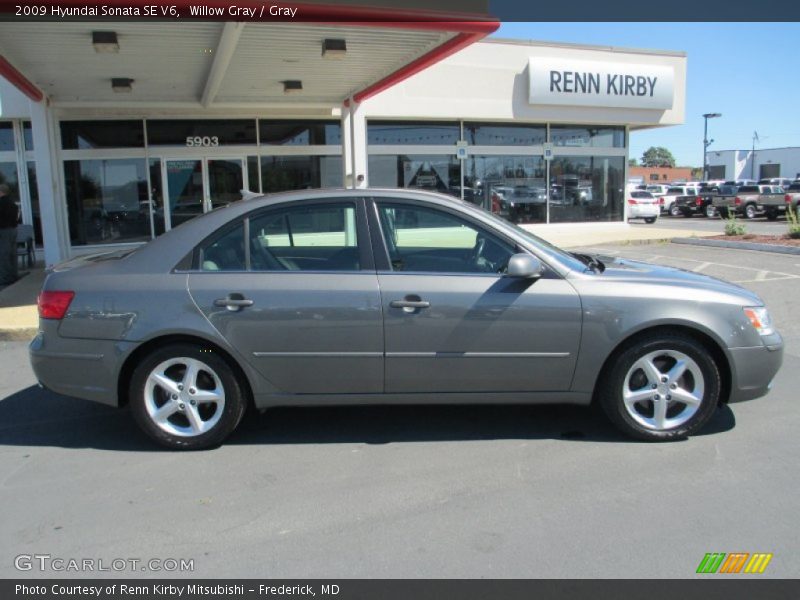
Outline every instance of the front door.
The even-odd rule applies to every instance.
[[[200,249],[198,259],[200,270],[189,275],[189,290],[197,305],[217,331],[253,365],[273,388],[273,394],[311,394],[380,393],[383,389],[383,322],[377,277],[372,263],[362,201],[333,199],[273,207],[260,211],[222,230]]]
[[[387,248],[378,249],[388,255],[390,269],[378,271],[383,304],[386,357],[386,392],[499,392],[568,391],[577,358],[581,329],[581,308],[578,294],[569,283],[551,271],[535,281],[504,277],[501,272],[516,249],[513,244],[478,225],[446,210],[404,201],[378,201],[376,214]]]
[[[181,158],[179,159],[163,159],[163,179],[166,183],[167,209],[168,228],[174,227],[205,212],[241,199],[241,191],[244,187],[245,174],[244,169],[245,161],[241,158]]]

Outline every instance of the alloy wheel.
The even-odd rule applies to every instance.
[[[182,437],[194,437],[210,431],[219,421],[223,414],[225,403],[225,391],[221,380],[217,373],[203,361],[187,357],[177,357],[161,362],[151,371],[146,381],[144,393],[145,408],[152,422],[166,433]]]
[[[648,353],[635,361],[625,376],[622,390],[624,407],[630,417],[644,428],[657,431],[663,431],[679,427],[692,418],[701,406],[705,391],[705,381],[701,370],[696,361],[684,353],[674,350],[665,349]]]

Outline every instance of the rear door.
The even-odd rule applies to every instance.
[[[274,387],[274,393],[300,394],[323,393],[380,393],[383,389],[383,325],[379,289],[367,233],[363,199],[336,199],[287,203],[256,212],[229,225],[202,242],[196,251],[195,269],[189,276],[189,290],[198,307],[222,336],[248,360]]]
[[[385,317],[386,393],[568,391],[579,346],[582,316],[579,295],[569,283],[550,270],[538,280],[507,279],[502,273],[511,255],[518,250],[511,241],[458,212],[425,202],[379,198],[370,214],[371,231],[379,232],[373,243]]]

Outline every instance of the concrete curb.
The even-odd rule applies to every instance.
[[[696,238],[673,238],[671,243],[690,245],[727,248],[736,249],[794,255],[800,255],[800,247],[775,245],[735,241],[715,240]]]

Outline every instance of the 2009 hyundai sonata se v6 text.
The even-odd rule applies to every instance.
[[[598,403],[621,431],[642,440],[668,440],[693,434],[707,423],[720,404],[764,396],[782,361],[783,343],[758,295],[740,287],[702,275],[644,263],[564,252],[526,231],[472,205],[441,195],[412,190],[313,190],[244,200],[189,221],[137,249],[76,258],[53,267],[39,297],[40,331],[29,347],[32,364],[39,383],[55,392],[117,406],[128,405],[140,427],[156,441],[173,448],[202,448],[218,445],[235,429],[249,403],[260,409],[281,405],[477,403]]]

